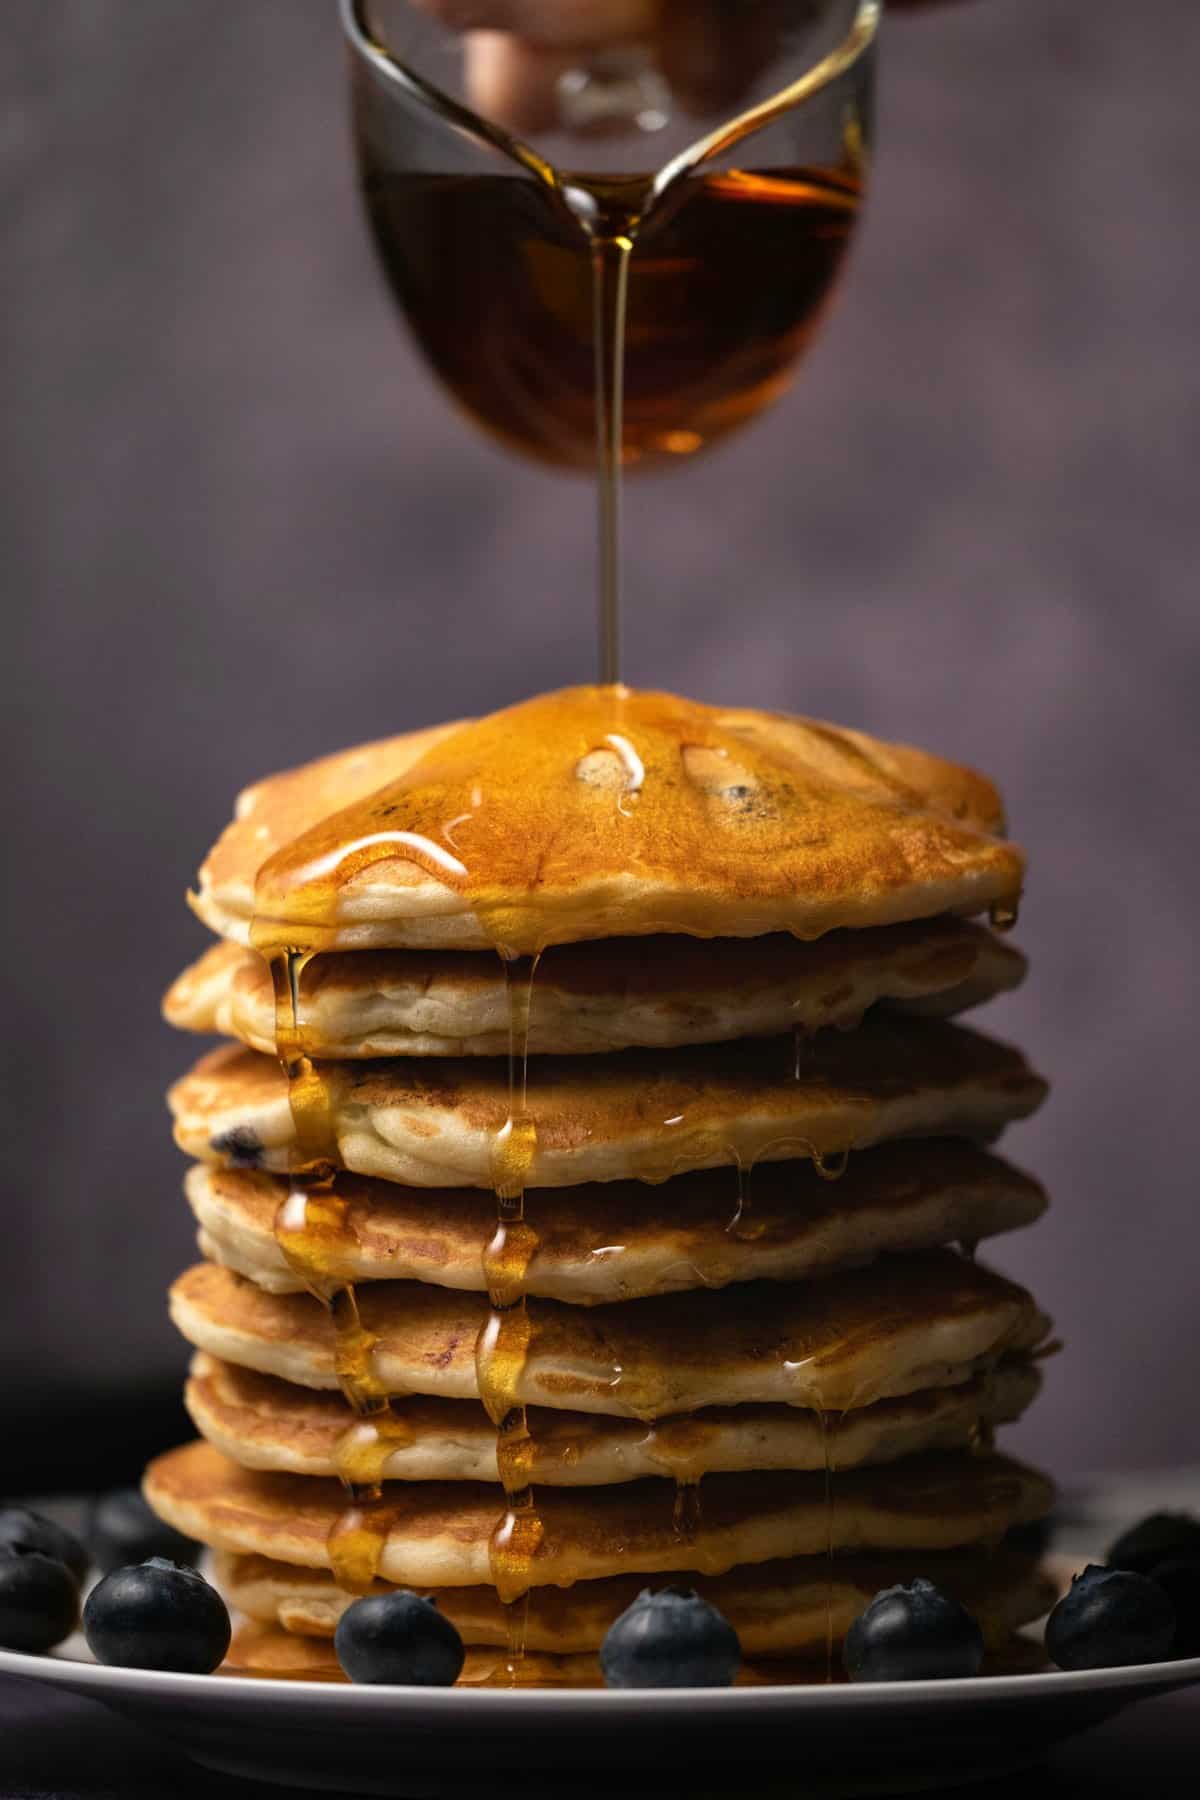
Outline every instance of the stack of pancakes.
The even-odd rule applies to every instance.
[[[626,689],[578,689],[329,758],[251,787],[202,868],[192,906],[223,940],[174,983],[165,1005],[173,1024],[233,1040],[202,1058],[170,1095],[204,1260],[174,1285],[171,1315],[196,1351],[186,1397],[202,1439],[152,1464],[145,1491],[163,1518],[218,1550],[221,1580],[254,1627],[247,1659],[262,1670],[288,1661],[283,1632],[327,1640],[354,1593],[401,1585],[433,1593],[470,1648],[469,1673],[521,1662],[541,1678],[588,1678],[606,1628],[643,1585],[680,1580],[710,1597],[736,1626],[748,1659],[824,1657],[878,1588],[923,1573],[964,1600],[997,1650],[1047,1599],[1035,1565],[1001,1540],[1050,1505],[1046,1478],[994,1452],[991,1433],[1030,1404],[1048,1324],[1027,1292],[974,1260],[978,1242],[1037,1220],[1047,1203],[1039,1185],[986,1148],[1046,1091],[1019,1053],[952,1020],[1022,979],[1025,960],[983,922],[1014,917],[1024,870],[988,781],[928,755],[789,716],[717,709]],[[322,1666],[313,1643],[295,1646],[296,1667]]]

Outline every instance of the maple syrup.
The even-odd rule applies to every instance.
[[[381,1503],[381,1480],[390,1451],[411,1442],[411,1433],[395,1415],[374,1364],[375,1336],[362,1323],[354,1285],[337,1276],[336,1263],[346,1237],[348,1202],[334,1191],[338,1152],[329,1087],[320,1065],[305,1053],[299,1003],[300,977],[318,947],[298,950],[256,915],[250,939],[268,961],[275,995],[275,1050],[286,1079],[294,1132],[289,1154],[289,1188],[275,1215],[274,1234],[281,1253],[308,1290],[327,1307],[334,1331],[334,1363],[340,1387],[355,1417],[335,1446],[335,1465],[352,1503],[331,1529],[326,1546],[337,1583],[352,1593],[366,1592],[377,1573],[392,1519]]]
[[[862,183],[853,165],[696,173],[657,214],[647,210],[652,178],[563,175],[556,191],[522,173],[434,174],[388,170],[368,134],[359,137],[364,197],[376,244],[391,286],[425,355],[457,401],[501,442],[555,465],[595,470],[597,436],[616,440],[625,467],[686,459],[754,418],[789,386],[833,289],[860,212]],[[596,415],[597,362],[605,385],[611,368],[623,370],[623,394],[610,392]]]
[[[524,1653],[531,1571],[544,1531],[531,1483],[536,1452],[523,1395],[524,1374],[533,1332],[527,1302],[528,1272],[538,1249],[538,1236],[526,1216],[525,1188],[537,1151],[537,1126],[526,1107],[529,1023],[538,955],[523,963],[502,951],[509,1014],[508,1115],[492,1146],[491,1171],[496,1203],[496,1231],[483,1252],[483,1269],[490,1310],[476,1338],[475,1359],[480,1398],[497,1432],[497,1465],[506,1503],[488,1542],[491,1580],[507,1613],[508,1653],[501,1674],[510,1684],[517,1680]]]
[[[788,386],[836,279],[860,208],[860,182],[851,167],[697,173],[659,204],[652,176],[469,174],[395,173],[379,163],[368,132],[359,137],[365,202],[382,263],[423,351],[455,397],[493,436],[544,461],[594,471],[597,495],[598,670],[602,684],[619,680],[619,578],[621,471],[624,466],[685,458],[753,418]]]
[[[1011,899],[993,903],[989,910],[989,923],[997,932],[1007,933],[1015,928],[1019,920],[1020,894]]]
[[[259,872],[255,898],[263,936],[305,953],[322,950],[345,920],[361,918],[361,889],[377,865],[401,860],[454,896],[475,921],[474,936],[514,957],[536,954],[556,943],[661,931],[718,937],[728,933],[731,900],[742,901],[745,920],[808,939],[823,935],[834,909],[796,836],[797,806],[810,806],[824,836],[859,843],[882,813],[932,833],[940,852],[979,858],[994,891],[1016,892],[1023,871],[1019,852],[992,835],[964,797],[965,818],[952,821],[881,758],[869,759],[851,736],[805,722],[787,731],[766,730],[763,715],[726,712],[669,694],[611,686],[585,686],[541,695],[460,726],[441,737],[398,777],[307,830],[269,857]]]

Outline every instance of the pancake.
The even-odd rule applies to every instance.
[[[256,1623],[242,1624],[234,1633],[228,1655],[218,1675],[328,1682],[347,1682],[329,1638],[303,1637],[281,1627]],[[530,1688],[599,1687],[604,1685],[596,1653],[555,1656],[544,1652],[526,1651],[515,1680],[507,1650],[468,1647],[457,1687],[490,1686]],[[792,1656],[785,1653],[743,1660],[734,1682],[739,1687],[798,1683],[824,1686],[830,1678],[825,1644],[814,1654]],[[981,1673],[985,1675],[1036,1673],[1047,1667],[1043,1648],[1023,1636],[1012,1636],[987,1649]],[[844,1679],[835,1667],[833,1680]]]
[[[880,1254],[982,1240],[1035,1222],[1047,1207],[1040,1185],[998,1157],[962,1140],[938,1139],[887,1145],[854,1156],[836,1183],[821,1179],[810,1163],[764,1163],[741,1185],[729,1169],[695,1172],[650,1189],[638,1182],[617,1182],[527,1193],[524,1210],[539,1239],[524,1285],[532,1295],[585,1305],[756,1279],[792,1281],[867,1261]],[[423,1190],[341,1173],[332,1190],[346,1216],[340,1232],[331,1225],[322,1235],[322,1265],[333,1281],[410,1280],[482,1292],[484,1249],[495,1231],[495,1197],[478,1189]],[[184,1178],[204,1254],[276,1293],[303,1288],[275,1238],[275,1221],[290,1189],[286,1179],[258,1171],[194,1165]]]
[[[701,1517],[694,1534],[677,1528],[674,1482],[662,1480],[583,1490],[545,1489],[536,1496],[542,1535],[528,1562],[529,1585],[536,1588],[621,1574],[724,1573],[735,1566],[802,1556],[825,1557],[831,1539],[834,1551],[946,1549],[998,1542],[1012,1526],[1042,1516],[1053,1502],[1053,1489],[1046,1477],[1001,1456],[934,1453],[876,1470],[856,1470],[837,1475],[835,1505],[827,1506],[824,1475],[808,1473],[715,1474],[703,1483]],[[189,1536],[219,1550],[267,1556],[311,1568],[329,1567],[328,1535],[345,1512],[346,1497],[337,1482],[245,1470],[201,1441],[167,1453],[149,1464],[142,1488],[156,1514]],[[489,1545],[499,1515],[494,1487],[461,1483],[395,1483],[385,1487],[380,1526],[387,1529],[377,1573],[388,1582],[425,1588],[491,1585]]]
[[[713,1408],[648,1424],[624,1419],[530,1408],[527,1421],[533,1447],[528,1479],[539,1485],[591,1487],[663,1475],[691,1482],[705,1475],[771,1469],[824,1470],[827,1456],[838,1469],[887,1462],[925,1450],[969,1447],[991,1428],[1017,1419],[1041,1385],[1037,1367],[1024,1360],[1010,1359],[989,1373],[957,1386],[876,1402],[823,1427],[819,1415],[783,1404]],[[224,1454],[246,1467],[325,1477],[337,1475],[336,1447],[354,1419],[340,1395],[303,1388],[199,1353],[194,1359],[184,1398],[197,1431]],[[481,1404],[411,1395],[393,1402],[392,1412],[406,1439],[392,1451],[381,1471],[383,1479],[415,1481],[498,1481],[495,1429]]]
[[[348,1683],[330,1639],[300,1635],[279,1627],[252,1622],[240,1625],[233,1633],[229,1651],[216,1674],[231,1677]],[[468,1647],[456,1687],[602,1687],[604,1683],[596,1654],[555,1656],[531,1651],[522,1656],[519,1679],[512,1680],[508,1650]],[[739,1671],[737,1685],[760,1685],[763,1677]]]
[[[790,715],[700,705],[661,693],[578,687],[542,696],[467,724],[367,745],[260,783],[241,794],[236,816],[200,869],[194,909],[219,934],[245,944],[257,915],[259,940],[302,949],[507,949],[524,954],[557,943],[678,931],[704,937],[752,937],[783,930],[808,939],[840,927],[858,928],[1015,905],[1023,877],[1023,854],[1005,839],[1000,797],[985,778],[920,751]]]
[[[714,1405],[781,1404],[839,1412],[926,1388],[957,1385],[1003,1353],[1032,1350],[1044,1337],[1048,1326],[1026,1290],[944,1249],[897,1256],[817,1281],[798,1284],[758,1283],[582,1309],[547,1300],[528,1301],[529,1341],[513,1397],[529,1405],[639,1419],[661,1418]],[[185,1339],[211,1356],[307,1387],[336,1389],[334,1325],[326,1308],[309,1294],[269,1295],[226,1269],[202,1263],[184,1273],[170,1290],[170,1314]],[[365,1285],[357,1299],[362,1325],[372,1339],[373,1372],[389,1394],[429,1394],[445,1399],[479,1399],[475,1341],[493,1316],[485,1295],[400,1282]]]
[[[957,1136],[985,1139],[1036,1109],[1047,1089],[1017,1051],[947,1021],[891,1018],[876,1013],[854,1033],[827,1032],[812,1040],[757,1039],[734,1045],[593,1057],[533,1058],[529,1063],[527,1112],[537,1123],[537,1142],[524,1178],[531,1189],[627,1178],[654,1182],[691,1169],[841,1153],[900,1137]],[[384,1062],[318,1064],[337,1162],[352,1171],[414,1186],[491,1188],[493,1143],[508,1114],[507,1064],[491,1059],[409,1059]],[[275,1060],[238,1047],[223,1046],[204,1057],[169,1093],[177,1143],[202,1161],[286,1171],[294,1131],[285,1080]]]
[[[1054,1586],[1031,1557],[1003,1549],[987,1555],[961,1551],[890,1555],[798,1558],[737,1568],[722,1576],[687,1575],[686,1582],[721,1611],[737,1631],[745,1656],[824,1653],[829,1636],[839,1645],[853,1620],[879,1590],[923,1575],[958,1600],[977,1618],[989,1647],[1003,1644],[1011,1632],[1041,1615],[1056,1599]],[[217,1553],[215,1579],[230,1603],[251,1619],[306,1636],[330,1638],[342,1613],[355,1597],[338,1588],[329,1572],[276,1562],[266,1557]],[[645,1578],[617,1576],[560,1589],[541,1587],[531,1593],[526,1626],[526,1651],[561,1657],[597,1651],[610,1624],[644,1590]],[[435,1589],[432,1598],[470,1646],[505,1646],[507,1619],[492,1587]],[[394,1591],[389,1583],[375,1582],[372,1593]]]
[[[808,945],[786,935],[705,942],[685,937],[610,940],[551,949],[537,965],[528,1047],[532,1053],[601,1053],[633,1047],[672,1047],[827,1027],[852,1028],[878,1001],[948,1017],[1016,986],[1025,975],[1025,958],[980,925],[947,918],[862,932],[839,931]],[[323,1059],[396,1056],[507,1055],[510,1011],[500,959],[471,952],[369,952],[326,954],[305,966],[298,982],[306,1054]],[[220,943],[179,976],[164,1000],[165,1017],[178,1028],[233,1037],[266,1054],[274,1054],[275,1011],[270,969],[256,952]]]

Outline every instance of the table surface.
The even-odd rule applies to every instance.
[[[165,1743],[115,1718],[98,1705],[29,1683],[0,1678],[0,1800],[184,1800],[265,1800],[282,1790],[210,1773],[192,1764]],[[979,1800],[1012,1795],[1028,1800],[1051,1784],[1057,1800],[1163,1793],[1167,1779],[1200,1768],[1200,1692],[1192,1691],[1134,1707],[1093,1732],[1061,1746],[1033,1772],[964,1788],[940,1789],[941,1800],[970,1795]],[[692,1800],[705,1800],[703,1777],[681,1772],[677,1791]],[[625,1793],[667,1796],[677,1785],[640,1790],[633,1770]],[[585,1795],[577,1770],[570,1771],[570,1790]],[[498,1800],[510,1790],[500,1771],[494,1789]],[[789,1786],[790,1800],[802,1800],[803,1789]],[[515,1780],[510,1786],[515,1799],[521,1790]]]

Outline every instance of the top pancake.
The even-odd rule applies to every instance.
[[[552,948],[539,962],[531,993],[528,1048],[531,1053],[591,1053],[635,1047],[670,1047],[829,1027],[852,1028],[875,1003],[949,1017],[1019,984],[1026,959],[989,930],[963,920],[943,918],[859,932],[837,931],[810,945],[785,935],[703,942],[683,936],[610,940]],[[318,956],[298,976],[298,1015],[304,1052],[319,1059],[372,1058],[399,1055],[505,1055],[509,1047],[509,1001],[501,960],[471,952],[369,951]],[[228,943],[214,946],[176,980],[164,1000],[164,1016],[178,1028],[233,1037],[266,1054],[275,1053],[275,995],[268,965],[256,952]]]
[[[530,954],[551,944],[667,932],[739,938],[783,930],[808,939],[839,927],[862,927],[1015,905],[1023,877],[1022,853],[1003,838],[1003,813],[997,791],[983,777],[922,752],[790,715],[711,707],[663,694],[615,688],[577,688],[536,698],[480,720],[375,743],[263,781],[240,796],[236,816],[202,866],[193,907],[221,935],[246,944],[257,916],[256,942],[307,950],[382,948],[487,949]]]

